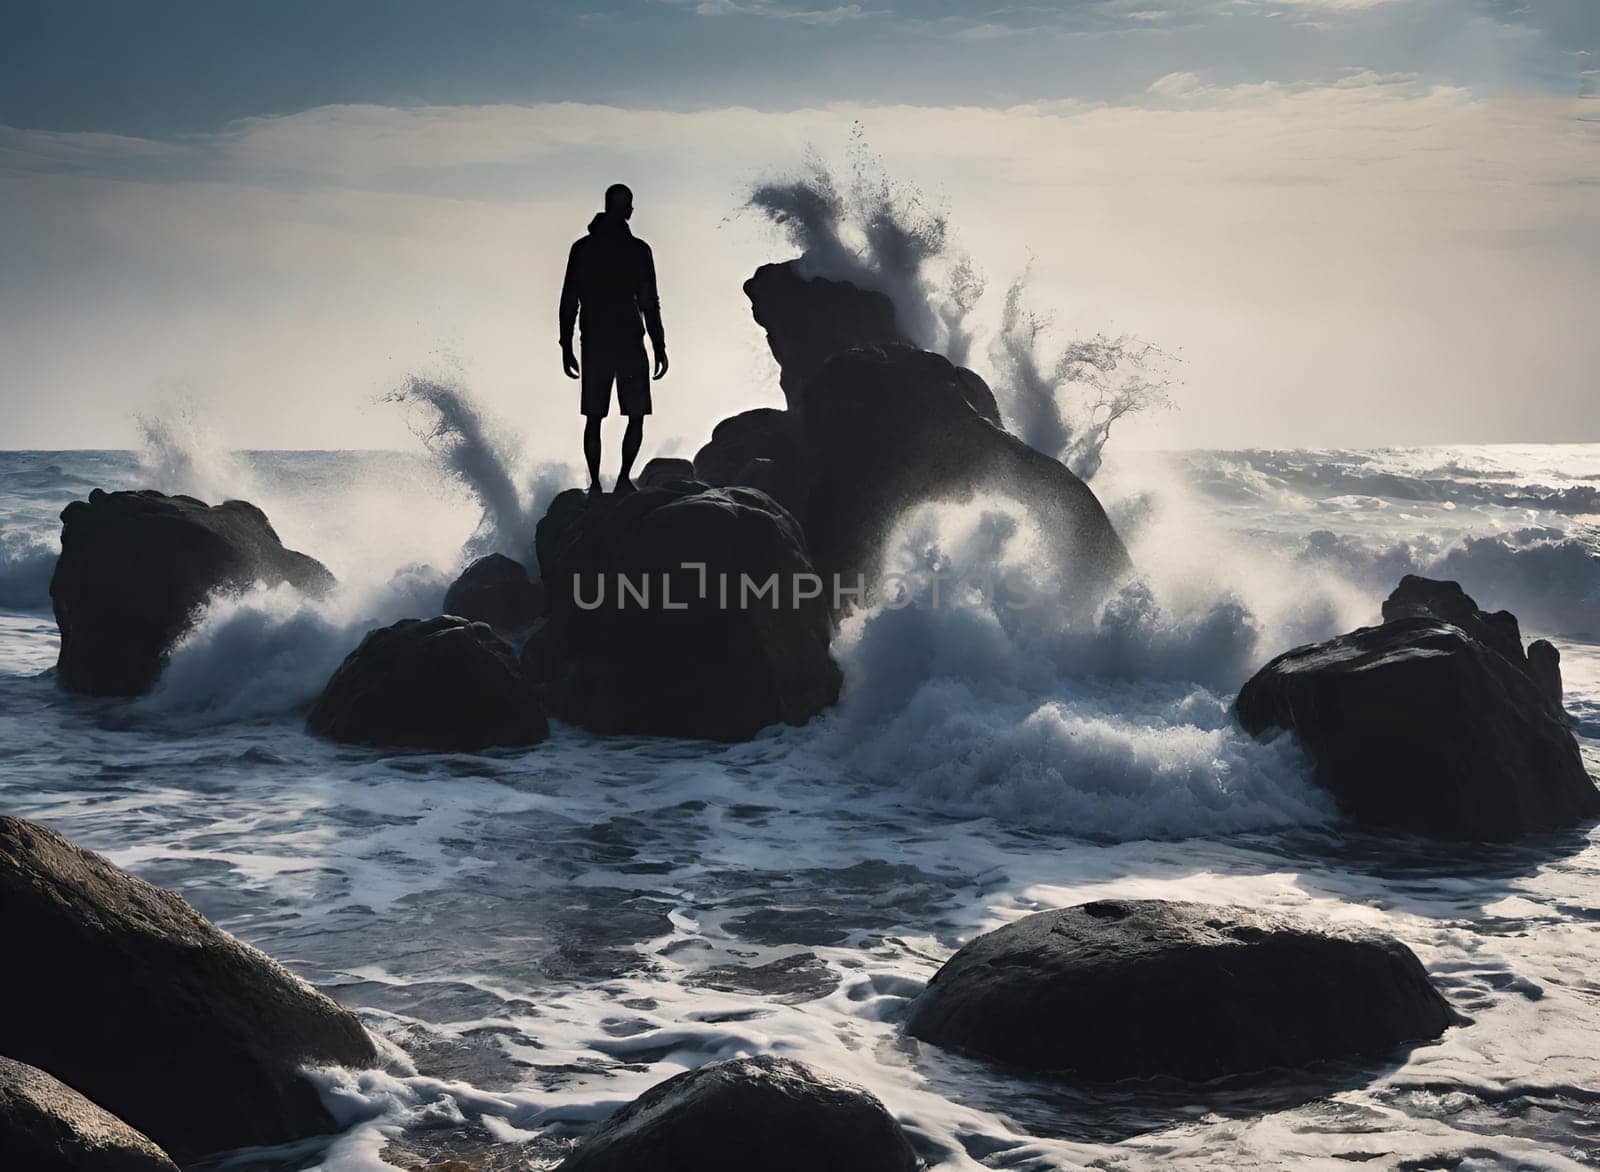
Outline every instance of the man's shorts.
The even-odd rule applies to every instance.
[[[651,388],[643,338],[618,346],[596,347],[584,346],[580,360],[581,382],[581,414],[590,417],[604,417],[609,413],[612,383],[616,385],[619,413],[625,416],[649,415],[652,411]]]

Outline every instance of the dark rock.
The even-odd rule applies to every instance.
[[[1540,639],[1528,644],[1527,653],[1528,674],[1541,694],[1557,710],[1564,711],[1564,689],[1560,663],[1561,657],[1559,649],[1546,640]]]
[[[558,495],[538,527],[536,539],[547,588],[547,616],[523,651],[529,676],[541,682],[552,713],[596,732],[743,740],[774,723],[802,724],[837,698],[841,675],[828,650],[832,629],[827,597],[805,598],[813,571],[800,530],[791,516],[764,494],[747,488],[714,489],[681,482],[588,503],[579,489]],[[743,574],[758,588],[775,577],[776,590],[757,600],[741,589]]]
[[[0,1056],[0,1167],[18,1172],[177,1172],[177,1166],[153,1141],[48,1074],[28,1065]]]
[[[736,485],[741,472],[752,460],[763,459],[798,468],[803,462],[792,414],[773,408],[757,408],[723,419],[713,430],[711,440],[697,452],[693,462],[696,478],[715,487]]]
[[[780,383],[790,410],[803,411],[808,386],[831,357],[853,349],[914,346],[914,340],[899,326],[891,299],[881,292],[863,289],[849,281],[803,276],[801,260],[762,265],[744,286],[755,320],[765,330],[771,351],[780,368]],[[993,393],[981,377],[966,368],[957,368],[961,394],[979,416],[999,426],[1001,418]]]
[[[499,554],[490,554],[474,561],[448,589],[443,604],[444,613],[487,624],[502,638],[515,643],[524,638],[543,611],[543,589],[541,584],[531,580],[525,568],[517,561]]]
[[[1497,652],[1519,667],[1526,666],[1518,619],[1508,611],[1484,612],[1456,581],[1430,579],[1408,573],[1383,603],[1382,616],[1385,623],[1404,618],[1433,618],[1460,628],[1470,637]]]
[[[679,481],[692,481],[696,479],[694,464],[691,460],[679,457],[656,457],[647,462],[639,476],[637,482],[640,487],[664,486]]]
[[[178,896],[139,880],[42,826],[0,817],[0,902],[9,949],[0,978],[0,1051],[51,1073],[145,1134],[181,1162],[224,1149],[281,1143],[335,1127],[313,1086],[298,1073],[305,1064],[368,1066],[377,1060],[373,1044],[354,1017],[274,961],[214,927]]]
[[[814,559],[824,572],[872,577],[878,570],[884,543],[894,523],[905,511],[924,502],[967,499],[978,493],[996,493],[1017,501],[1034,513],[1058,563],[1075,567],[1085,598],[1092,599],[1129,567],[1128,554],[1097,499],[1085,483],[1057,461],[979,416],[969,403],[962,373],[943,357],[906,347],[848,351],[831,359],[806,390],[806,409],[797,422],[809,488],[803,521]]]
[[[105,493],[97,488],[86,501],[71,502],[62,513],[62,551],[49,587],[61,638],[57,683],[69,690],[97,695],[138,695],[156,682],[172,644],[191,626],[199,609],[213,593],[241,591],[258,582],[271,586],[286,582],[310,594],[323,594],[335,584],[332,574],[314,559],[283,547],[264,513],[245,501],[228,501],[213,507],[188,496],[170,496],[151,491]]]
[[[560,1172],[814,1172],[912,1172],[921,1166],[903,1131],[879,1100],[860,1088],[826,1077],[788,1059],[763,1056],[708,1065],[661,1082],[610,1118],[560,1166]]]
[[[806,386],[831,356],[857,347],[913,343],[898,325],[891,298],[880,292],[862,289],[850,282],[803,276],[798,260],[761,265],[744,286],[755,320],[766,332],[769,346],[781,370],[780,383],[789,406],[795,408]]]
[[[315,734],[346,743],[458,751],[533,745],[548,736],[548,725],[535,688],[523,672],[514,649],[485,625],[447,614],[428,620],[409,619],[369,632],[335,672],[309,714],[307,728]]]
[[[697,479],[717,487],[745,486],[757,488],[771,496],[799,520],[804,521],[807,494],[806,471],[793,416],[787,411],[761,407],[722,420],[714,429],[710,441],[696,453],[694,464]]]
[[[1314,759],[1316,781],[1332,792],[1346,814],[1365,823],[1442,839],[1498,841],[1569,827],[1600,816],[1600,795],[1585,770],[1575,741],[1539,684],[1507,656],[1468,636],[1461,627],[1425,617],[1403,618],[1279,655],[1247,682],[1235,702],[1240,723],[1256,737],[1274,729],[1291,729]]]
[[[1032,915],[972,940],[944,965],[912,1007],[906,1030],[925,1041],[1027,1068],[1095,1081],[1157,1076],[1201,1080],[1277,1067],[1299,1067],[1325,1059],[1385,1053],[1401,1044],[1437,1037],[1457,1019],[1409,948],[1382,934],[1317,928],[1240,908],[1163,901],[1108,900]]]

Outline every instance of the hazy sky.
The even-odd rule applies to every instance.
[[[542,452],[575,446],[576,391],[559,373],[554,310],[564,250],[616,178],[637,189],[636,227],[656,248],[674,369],[659,391],[651,442],[692,450],[724,413],[781,400],[739,285],[757,263],[790,254],[784,241],[739,208],[752,181],[798,167],[809,148],[839,167],[856,123],[888,171],[944,211],[991,287],[978,317],[992,322],[1007,284],[1032,258],[1034,307],[1055,317],[1055,343],[1098,330],[1133,333],[1179,355],[1178,410],[1129,434],[1139,444],[1230,446],[1600,439],[1600,57],[1600,3],[1587,0],[1153,0],[1004,4],[932,0],[641,0],[595,3],[10,1],[0,33],[0,447],[130,446],[137,415],[192,401],[234,446],[385,446],[409,443],[403,418],[376,398],[410,372],[454,372]]]

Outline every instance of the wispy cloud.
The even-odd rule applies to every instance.
[[[688,0],[692,5],[693,11],[702,16],[752,16],[793,22],[806,25],[833,25],[865,18],[870,14],[862,5],[854,3],[828,7],[807,7],[783,3],[778,0]]]

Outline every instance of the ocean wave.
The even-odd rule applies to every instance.
[[[195,627],[176,644],[156,688],[138,703],[142,712],[207,722],[270,717],[292,712],[313,702],[339,664],[369,630],[408,617],[430,617],[439,613],[449,579],[431,567],[415,566],[399,570],[388,580],[370,589],[341,588],[327,600],[312,600],[286,585],[213,599]]]
[[[42,541],[29,534],[0,534],[0,610],[34,612],[51,610],[49,587],[59,553],[58,545]]]
[[[1562,529],[1540,526],[1498,534],[1463,537],[1455,541],[1423,538],[1377,545],[1358,537],[1320,529],[1306,536],[1301,557],[1308,563],[1334,566],[1337,572],[1367,584],[1377,598],[1385,595],[1407,573],[1457,581],[1487,610],[1507,609],[1516,614],[1524,630],[1551,634],[1590,635],[1600,631],[1600,556],[1589,539],[1570,536]]]
[[[1325,820],[1334,814],[1330,801],[1309,783],[1305,760],[1291,741],[1256,742],[1239,728],[1230,713],[1231,692],[1261,662],[1263,640],[1281,638],[1281,621],[1264,619],[1239,597],[1225,591],[1184,599],[1156,579],[1137,578],[1103,604],[1074,596],[1070,567],[1043,567],[1029,555],[1037,543],[1021,511],[987,506],[934,506],[919,510],[900,525],[889,566],[909,583],[908,593],[851,616],[835,645],[847,680],[839,710],[819,726],[822,747],[871,779],[909,789],[938,808],[1105,839],[1185,836]],[[978,567],[994,567],[988,596],[970,586]],[[930,591],[935,574],[947,583],[941,602]],[[1335,624],[1332,610],[1315,621],[1321,627]]]

